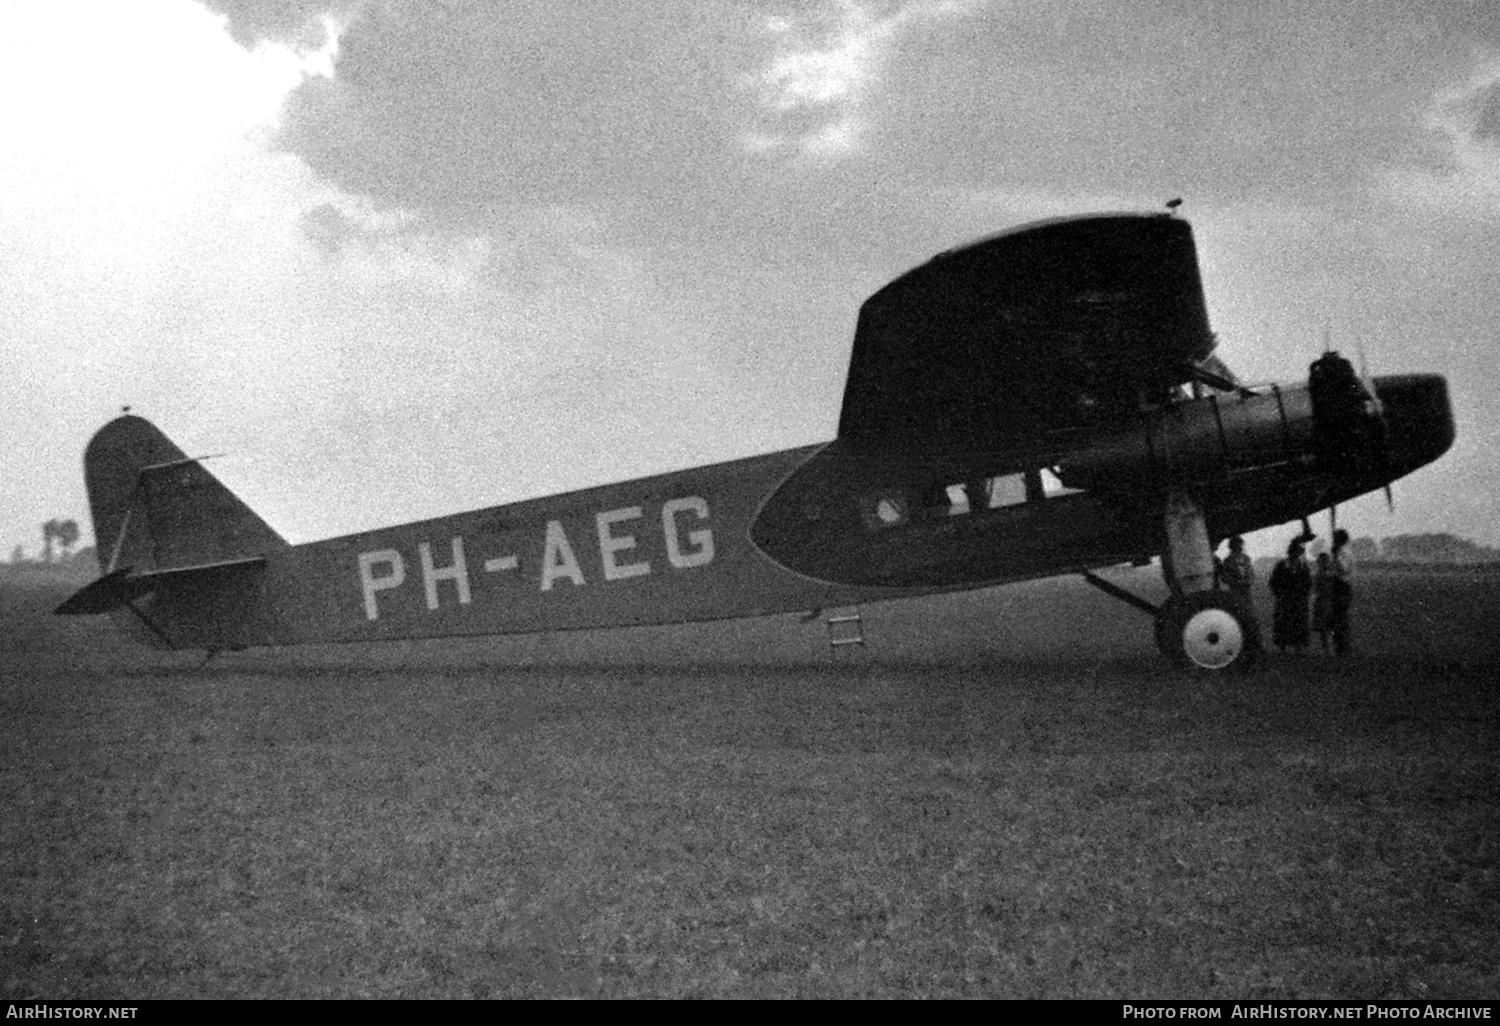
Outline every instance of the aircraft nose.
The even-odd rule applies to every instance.
[[[1387,426],[1391,462],[1404,474],[1436,460],[1451,447],[1455,439],[1455,425],[1445,377],[1434,374],[1381,376],[1375,379],[1375,388],[1383,409]]]

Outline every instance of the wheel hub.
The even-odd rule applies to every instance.
[[[1216,608],[1201,609],[1189,617],[1182,627],[1182,652],[1192,664],[1207,669],[1223,669],[1236,661],[1245,645],[1244,629],[1237,618],[1227,610]]]

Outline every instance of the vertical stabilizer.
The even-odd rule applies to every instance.
[[[260,556],[286,546],[286,542],[196,460],[188,457],[148,421],[136,416],[122,416],[105,425],[92,439],[85,453],[85,475],[101,571],[106,573],[129,567],[139,573],[174,569]]]

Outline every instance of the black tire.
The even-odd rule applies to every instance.
[[[1246,669],[1255,663],[1260,650],[1259,628],[1253,612],[1243,600],[1226,591],[1204,591],[1183,596],[1170,600],[1156,624],[1156,639],[1161,650],[1182,665],[1196,672],[1217,673]]]
[[[1159,651],[1165,656],[1171,659],[1175,659],[1179,656],[1174,652],[1171,604],[1169,603],[1157,617],[1154,624],[1154,638]]]

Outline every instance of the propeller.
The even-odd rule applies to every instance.
[[[1387,476],[1389,468],[1389,430],[1384,408],[1376,390],[1374,380],[1369,372],[1363,345],[1358,343],[1356,348],[1359,364],[1359,378],[1367,394],[1366,409],[1376,425],[1376,446],[1382,477]],[[1394,512],[1394,497],[1391,483],[1388,479],[1383,486],[1383,490],[1389,512]]]
[[[1357,373],[1352,363],[1332,348],[1329,329],[1324,328],[1323,353],[1310,369],[1310,385],[1314,392],[1314,415],[1327,433],[1328,456],[1341,462],[1348,461],[1364,472],[1375,471],[1382,480],[1388,509],[1394,512],[1394,499],[1390,481],[1389,429],[1385,413],[1361,345],[1355,344],[1359,367]],[[1337,530],[1337,505],[1330,504],[1330,531]]]

